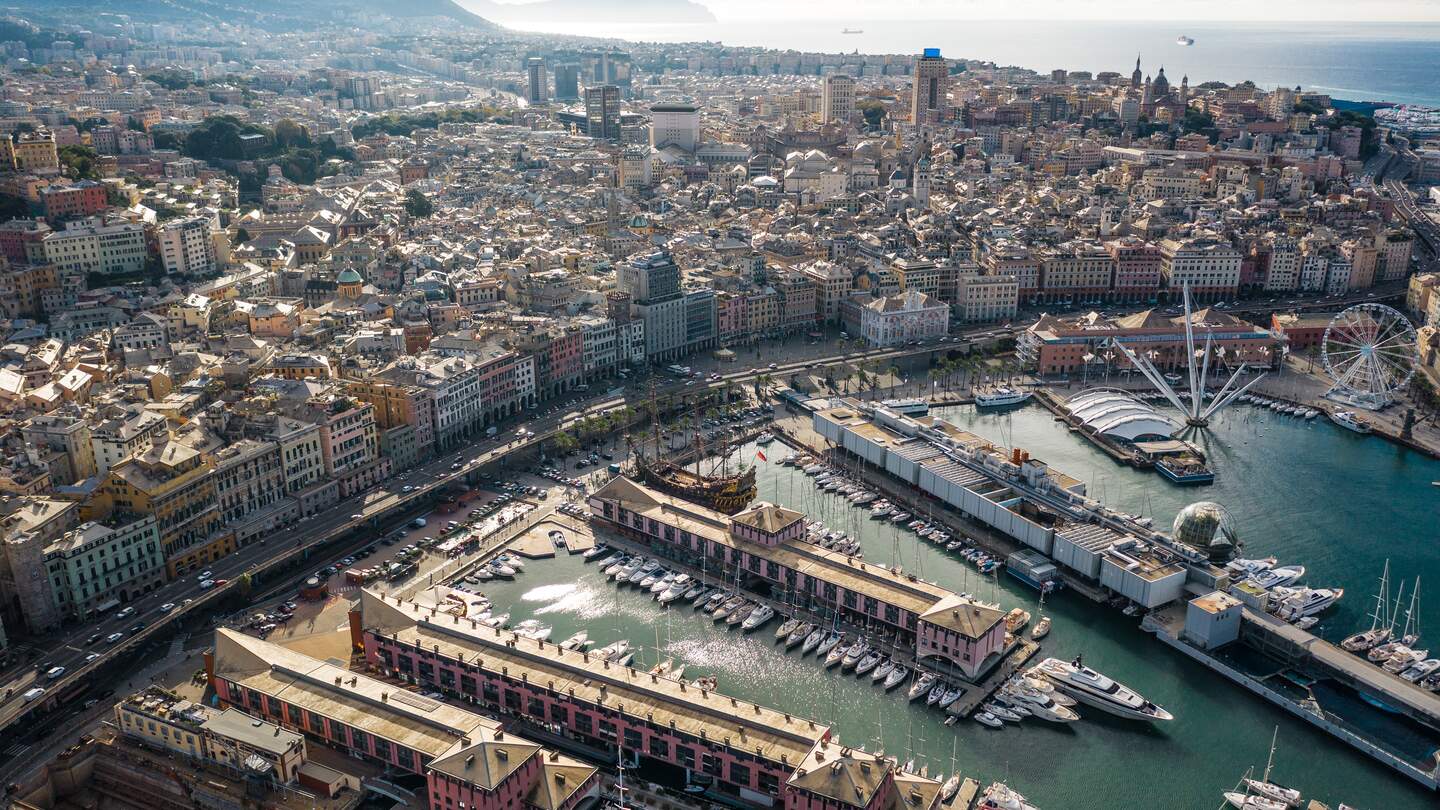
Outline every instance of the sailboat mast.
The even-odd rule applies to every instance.
[[[1273,766],[1273,761],[1276,748],[1276,744],[1278,737],[1278,726],[1276,726],[1272,732],[1272,742],[1269,753],[1269,756],[1264,774],[1263,781],[1267,783],[1270,781],[1270,777]]]
[[[1376,603],[1372,615],[1372,624],[1370,631],[1374,631],[1385,622],[1388,605],[1388,585],[1389,563],[1388,557],[1384,565],[1379,589],[1376,595]]]

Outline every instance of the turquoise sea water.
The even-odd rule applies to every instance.
[[[748,637],[718,627],[686,607],[665,612],[633,589],[619,591],[576,557],[533,562],[515,583],[490,583],[485,590],[513,613],[511,623],[533,616],[555,625],[555,640],[584,628],[602,644],[622,636],[647,648],[640,659],[650,665],[656,643],[689,667],[687,675],[716,674],[722,691],[830,722],[846,743],[901,752],[936,771],[950,772],[952,751],[962,772],[984,779],[1007,778],[1043,810],[1111,810],[1115,808],[1212,808],[1250,765],[1263,769],[1272,730],[1279,726],[1280,742],[1275,778],[1298,786],[1311,798],[1373,810],[1433,807],[1436,798],[1349,748],[1210,674],[1139,630],[1134,621],[1065,593],[1043,607],[1055,624],[1041,654],[1068,657],[1083,653],[1087,662],[1172,710],[1177,720],[1154,728],[1083,710],[1083,720],[1064,728],[1032,721],[993,732],[969,721],[945,728],[940,713],[907,705],[901,694],[882,695],[865,682],[823,670],[811,659],[782,653],[772,644],[773,626]],[[1327,635],[1345,635],[1364,620],[1367,599],[1387,555],[1398,574],[1426,576],[1440,588],[1440,491],[1428,482],[1440,479],[1440,464],[1319,422],[1307,423],[1243,407],[1221,416],[1206,441],[1221,477],[1214,487],[1177,489],[1152,474],[1117,467],[1033,406],[1002,416],[977,414],[968,406],[943,411],[952,420],[999,443],[1016,445],[1090,484],[1092,493],[1124,511],[1145,512],[1166,525],[1182,505],[1204,497],[1231,508],[1252,552],[1306,564],[1310,583],[1346,587],[1348,596],[1323,626]],[[773,452],[759,474],[761,497],[797,507],[835,526],[859,530],[869,560],[898,561],[928,579],[1037,612],[1035,593],[1004,576],[993,582],[978,578],[974,569],[814,489],[809,477],[775,463],[783,453]],[[1440,611],[1424,605],[1421,621],[1435,627]]]

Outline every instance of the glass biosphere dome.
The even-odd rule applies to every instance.
[[[1188,505],[1177,514],[1172,529],[1174,539],[1206,552],[1213,560],[1223,561],[1233,557],[1241,545],[1231,514],[1220,504],[1202,501]]]

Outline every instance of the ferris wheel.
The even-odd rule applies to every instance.
[[[1403,389],[1413,375],[1417,349],[1416,331],[1405,316],[1391,307],[1372,303],[1363,303],[1347,308],[1334,317],[1324,332],[1322,343],[1322,365],[1335,383],[1328,396],[1371,409],[1383,408],[1393,401],[1395,392]]]

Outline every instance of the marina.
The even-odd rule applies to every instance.
[[[924,514],[901,523],[871,516],[883,493],[864,505],[840,486],[828,490],[802,467],[781,463],[792,452],[775,442],[756,466],[758,500],[786,504],[826,527],[817,537],[845,534],[857,559],[892,565],[1003,607],[1023,606],[1037,630],[1042,615],[1049,626],[1029,667],[1047,659],[1083,663],[1141,694],[1176,717],[1160,724],[1137,724],[1079,704],[1079,722],[1008,721],[1027,710],[991,696],[970,719],[945,725],[950,715],[927,704],[928,692],[911,702],[903,685],[888,690],[873,680],[874,671],[857,676],[863,655],[846,672],[843,655],[833,668],[824,667],[806,635],[791,646],[773,636],[789,615],[782,611],[752,632],[706,615],[681,600],[662,604],[656,594],[637,583],[618,587],[578,553],[532,563],[521,578],[484,583],[486,596],[508,606],[510,625],[537,618],[560,640],[584,630],[593,649],[627,639],[630,666],[644,673],[668,664],[690,679],[709,678],[719,692],[823,720],[843,742],[876,750],[913,752],[918,766],[950,773],[947,740],[958,740],[957,768],[985,783],[1002,775],[1037,807],[1109,807],[1095,796],[1124,797],[1144,807],[1145,792],[1102,766],[1107,752],[1145,742],[1141,761],[1184,762],[1186,773],[1175,780],[1176,806],[1203,806],[1265,753],[1261,741],[1248,751],[1236,740],[1263,739],[1278,722],[1283,734],[1341,764],[1340,776],[1306,774],[1306,793],[1336,803],[1405,808],[1427,806],[1426,793],[1298,718],[1267,708],[1264,697],[1215,677],[1213,666],[1189,656],[1158,654],[1155,640],[1139,628],[1139,620],[1064,588],[1044,593],[999,565],[988,575],[946,546],[921,539],[908,526]],[[966,406],[938,409],[954,422],[1001,440],[1012,431],[1029,430],[1027,442],[1093,492],[1114,502],[1116,491],[1141,499],[1116,505],[1133,517],[1150,514],[1162,525],[1188,500],[1182,492],[1153,483],[1149,491],[1117,484],[1112,476],[1145,474],[1116,466],[1055,423],[1043,409],[1026,407],[989,416]],[[1324,616],[1317,630],[1338,639],[1366,628],[1379,568],[1350,571],[1306,543],[1291,547],[1248,530],[1246,556],[1269,554],[1306,566],[1304,580],[1351,591]],[[1262,411],[1243,407],[1221,417],[1210,441],[1252,442],[1275,430],[1286,442],[1295,441],[1285,430],[1324,432],[1325,440],[1365,441],[1322,420],[1281,420],[1273,426]],[[1328,705],[1344,707],[1354,696],[1314,689]],[[1221,713],[1211,702],[1233,708],[1238,702],[1254,702],[1248,711]],[[1383,800],[1355,802],[1356,783]],[[1390,676],[1352,653],[1344,653],[1359,668]],[[1261,672],[1270,688],[1293,690],[1294,685]],[[775,433],[783,438],[797,425],[794,419],[780,422]],[[1424,758],[1427,744],[1422,737],[1407,741],[1422,748],[1409,755]],[[1400,736],[1404,727],[1380,726],[1373,731]],[[1440,474],[1421,467],[1422,487]],[[1248,512],[1240,525],[1248,527],[1260,518]],[[754,456],[757,444],[738,449],[742,456]],[[1215,758],[1215,751],[1238,749],[1232,756]],[[1077,463],[1055,462],[1071,454]],[[1364,446],[1390,449],[1379,441]]]

